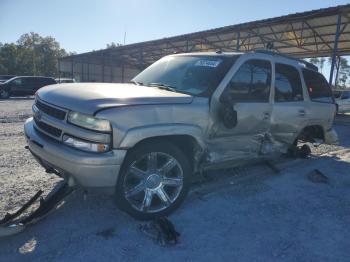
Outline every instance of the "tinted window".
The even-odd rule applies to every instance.
[[[46,78],[44,82],[45,85],[56,84],[56,81],[55,80],[50,78]]]
[[[271,66],[270,62],[263,60],[249,60],[243,64],[235,74],[228,85],[225,94],[230,96],[232,100],[238,101],[255,102],[268,102],[269,98],[270,89],[271,83]]]
[[[302,86],[300,76],[298,71],[295,67],[283,64],[278,64],[278,62],[275,66],[275,102],[283,102],[302,101],[303,99]]]
[[[150,66],[136,76],[133,80],[142,85],[160,86],[163,85],[173,88],[174,91],[191,94],[191,95],[206,96],[210,95],[217,87],[238,56],[231,57],[225,56],[213,56],[191,55],[168,56],[161,59]]]
[[[22,78],[18,78],[14,79],[12,82],[11,80],[11,84],[17,86],[21,86],[22,84]]]
[[[310,70],[304,69],[303,72],[304,79],[306,84],[307,88],[310,98],[312,101],[321,102],[326,102],[333,103],[333,99],[331,89],[323,75],[317,72]]]

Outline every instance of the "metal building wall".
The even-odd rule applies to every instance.
[[[125,67],[117,66],[106,66],[97,64],[85,63],[66,61],[59,61],[59,70],[61,78],[74,78],[78,82],[99,82],[120,83],[129,81],[136,75],[141,71],[136,68]]]

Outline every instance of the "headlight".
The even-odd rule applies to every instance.
[[[107,120],[97,118],[93,116],[72,111],[72,112],[69,113],[68,118],[68,122],[69,122],[78,126],[97,131],[110,132],[111,130],[111,126],[109,121]]]
[[[110,149],[108,144],[98,143],[90,142],[82,140],[66,135],[64,135],[63,138],[63,143],[67,145],[84,151],[93,152],[105,152],[109,150]]]

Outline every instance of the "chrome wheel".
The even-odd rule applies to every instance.
[[[151,213],[162,211],[170,206],[176,201],[180,194],[183,186],[183,171],[178,161],[170,155],[162,152],[151,152],[142,156],[130,164],[125,175],[123,186],[125,198],[133,208],[140,212]]]

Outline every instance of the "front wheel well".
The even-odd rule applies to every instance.
[[[157,142],[166,141],[171,143],[179,148],[186,156],[190,162],[193,170],[195,170],[199,161],[200,156],[203,151],[203,149],[195,138],[189,135],[166,135],[164,136],[160,136],[147,138],[140,141],[135,144],[131,149],[138,147],[144,144],[151,144]]]

